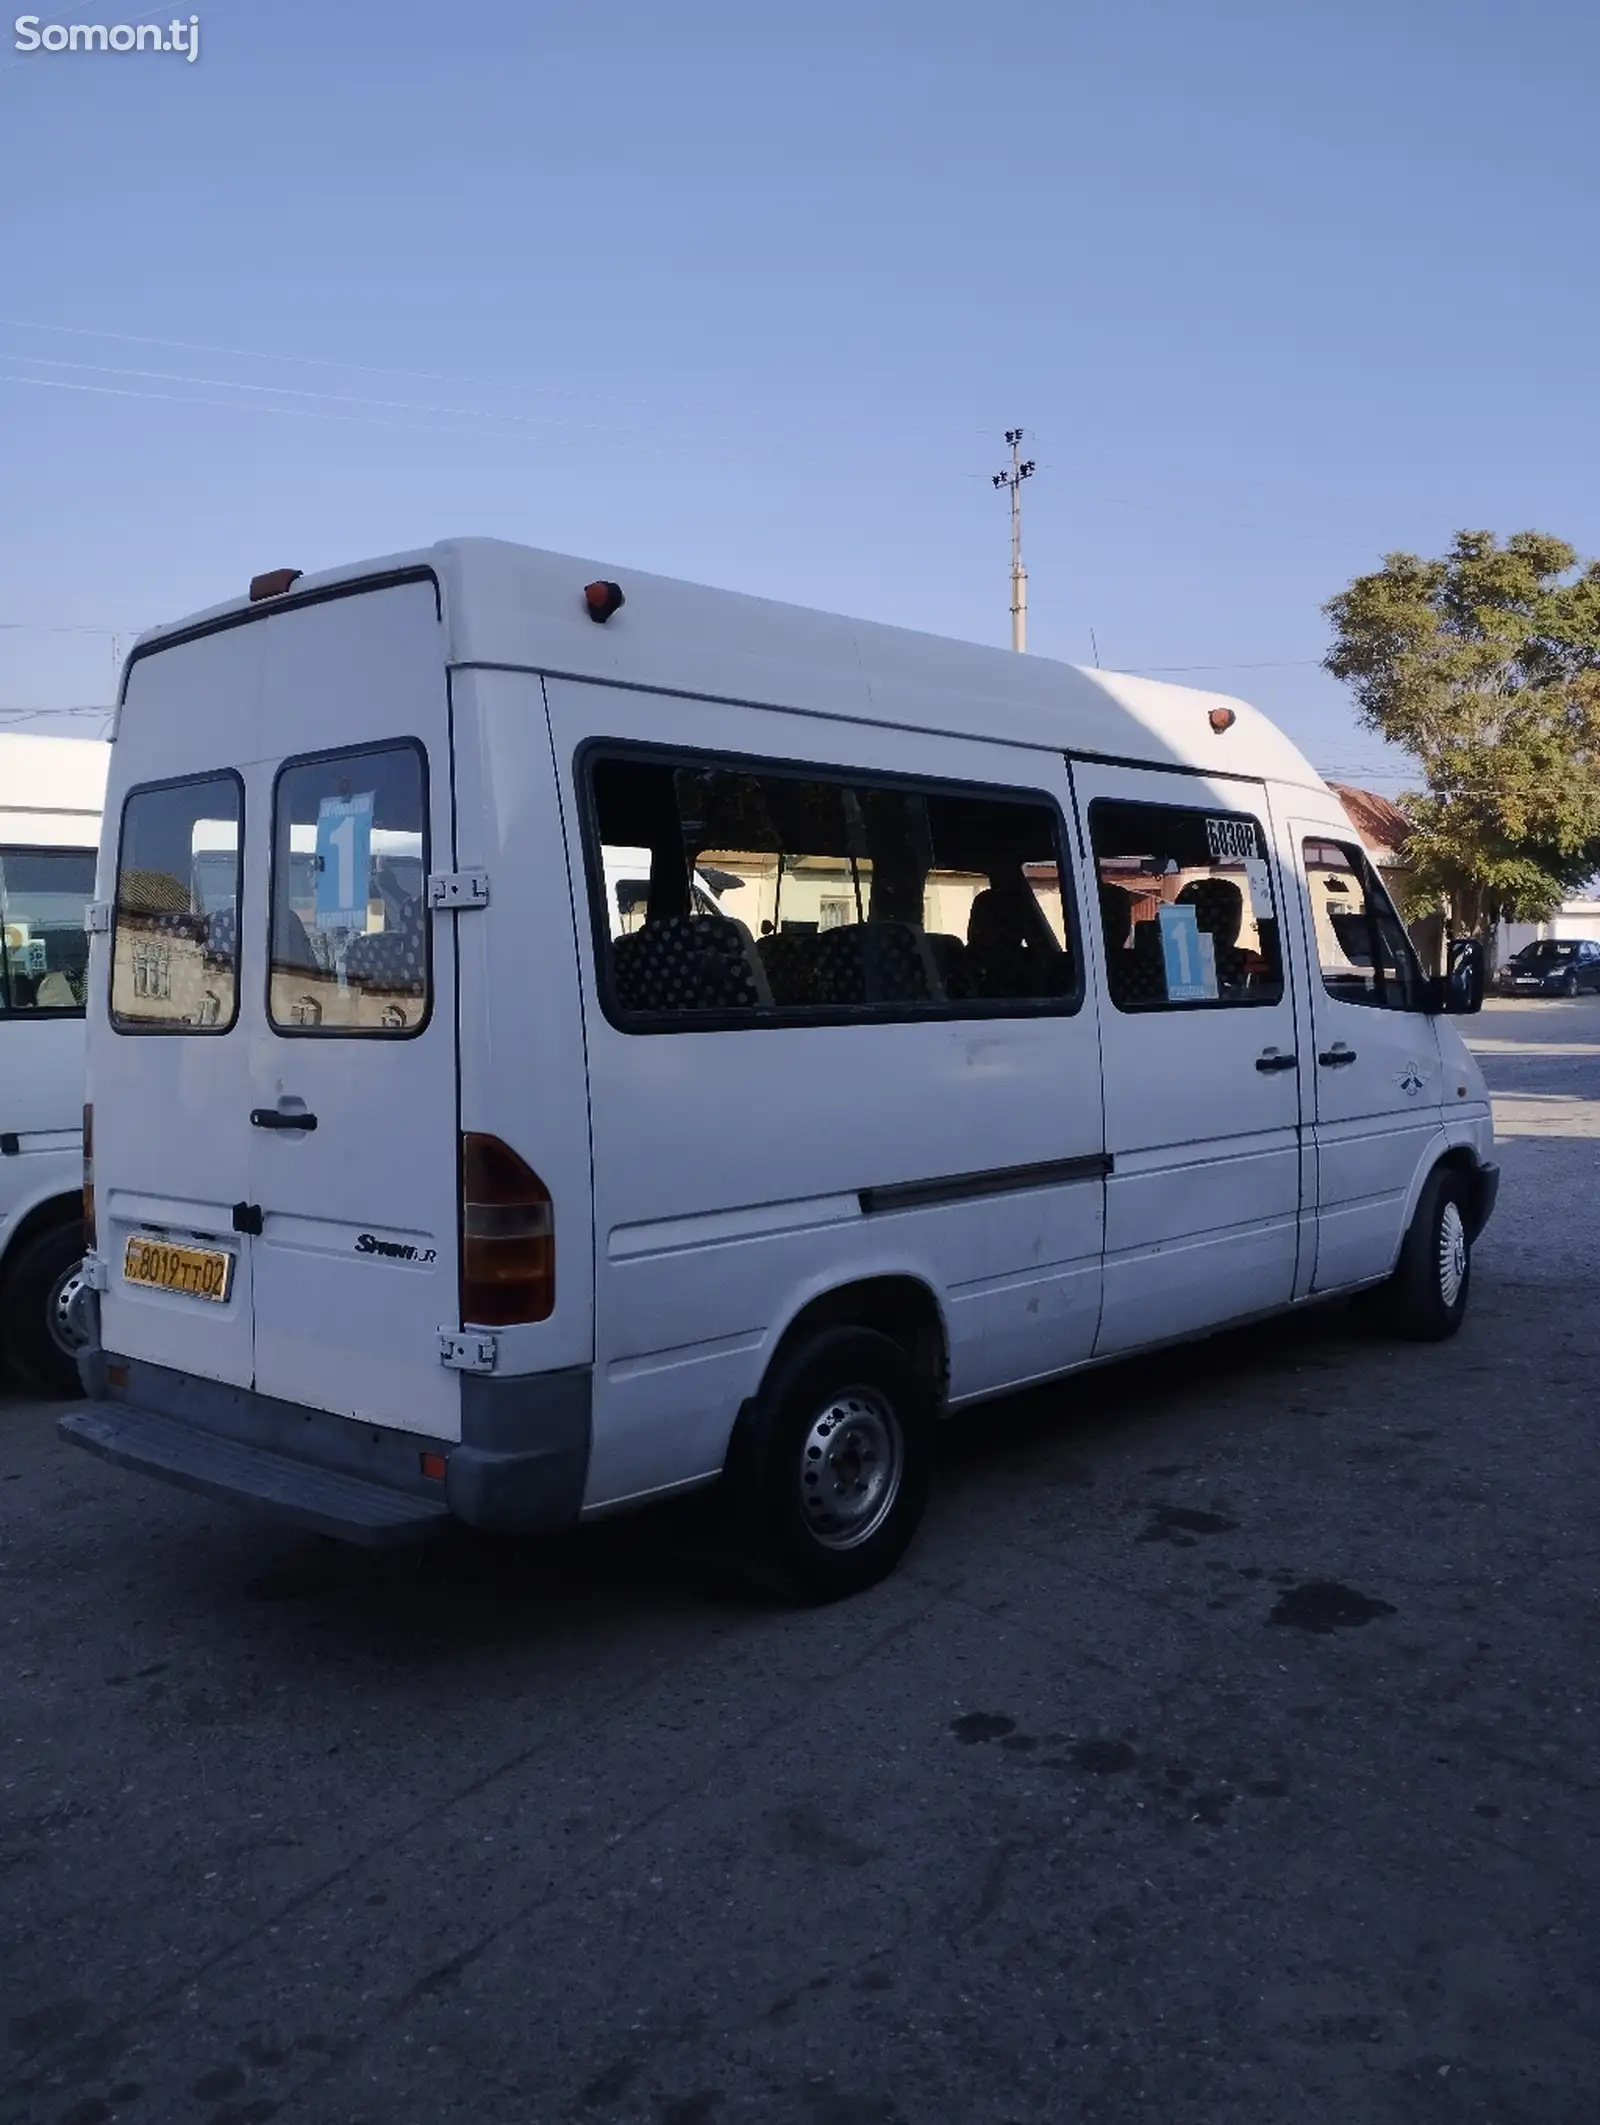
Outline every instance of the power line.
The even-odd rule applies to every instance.
[[[1296,668],[1321,668],[1322,659],[1305,659],[1225,662],[1197,664],[1179,664],[1155,667],[1130,665],[1123,668],[1136,675],[1151,675],[1176,672],[1220,672]]]
[[[449,408],[230,382],[213,378],[177,376],[168,378],[155,372],[99,367],[98,373],[191,385],[190,391],[129,388],[128,384],[93,383],[61,377],[0,372],[0,383],[155,403],[168,403],[227,413],[272,414],[299,419],[382,427],[443,436],[473,435],[498,442],[550,443],[543,430],[593,434],[602,430],[612,438],[625,439],[632,455],[669,459],[693,453],[701,461],[710,453],[729,465],[737,462],[720,441],[658,445],[641,439],[636,432],[610,424],[465,408]],[[355,407],[370,406],[384,410],[372,412],[332,410],[330,405],[282,404],[284,398],[317,399]],[[0,360],[45,367],[44,359],[0,351]],[[199,395],[205,392],[265,394],[249,398]],[[97,365],[54,364],[95,371]],[[406,413],[424,416],[410,419],[392,417]]]
[[[519,427],[576,427],[592,431],[605,424],[597,422],[575,422],[551,416],[536,416],[467,407],[438,406],[406,401],[391,401],[362,394],[337,393],[172,372],[155,372],[125,366],[71,361],[63,358],[7,353],[2,358],[33,367],[188,386],[272,398],[285,398],[420,414],[442,418],[509,422]]]
[[[56,709],[0,709],[0,727],[36,721],[50,721],[80,718],[93,718],[108,722],[116,711],[108,707],[76,707]]]
[[[192,342],[126,332],[0,317],[0,328],[107,341],[219,356],[234,360],[341,369],[354,373],[473,387],[502,388],[604,403],[609,406],[619,402],[641,406],[651,403],[636,397],[587,391],[574,387],[542,383],[519,377],[498,377],[392,367],[319,354],[290,353]]]

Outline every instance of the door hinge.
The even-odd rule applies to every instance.
[[[427,901],[430,909],[463,911],[488,907],[490,898],[489,875],[485,869],[470,869],[451,873],[431,874],[427,881]]]
[[[107,934],[112,930],[113,908],[111,903],[101,902],[89,902],[84,908],[83,929],[88,935]]]
[[[495,1368],[497,1357],[497,1336],[483,1331],[467,1331],[439,1330],[440,1361],[446,1368],[473,1373],[491,1373]]]
[[[79,1273],[83,1287],[98,1293],[106,1293],[109,1289],[109,1274],[108,1265],[104,1259],[94,1254],[86,1254],[82,1260]]]

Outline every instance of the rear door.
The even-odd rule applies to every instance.
[[[106,1349],[247,1388],[253,1372],[250,1250],[235,1218],[250,1189],[248,1130],[238,1121],[249,1100],[249,1036],[239,966],[241,858],[245,820],[245,780],[235,765],[245,740],[256,645],[212,637],[142,660],[131,671],[106,818],[104,879],[114,902],[108,964],[96,954],[90,972],[108,1006],[102,1017],[97,997],[90,1041],[88,1093],[96,1108],[97,1251],[108,1266],[101,1325]]]
[[[1098,1354],[1126,1350],[1289,1303],[1295,1294],[1299,1231],[1301,1081],[1291,971],[1284,957],[1265,786],[1241,781],[1208,783],[1191,775],[1074,762],[1073,777],[1096,876],[1107,1006],[1101,1013],[1106,1144],[1112,1163],[1106,1191],[1106,1254]]]
[[[420,581],[289,610],[262,623],[261,733],[271,743],[252,774],[252,829],[260,822],[255,862],[264,875],[256,964],[266,969],[250,1033],[248,1085],[229,1132],[247,1151],[254,1240],[254,1378],[259,1392],[369,1421],[451,1438],[459,1434],[458,1376],[440,1365],[439,1329],[455,1324],[457,1304],[457,1094],[454,917],[429,915],[427,875],[453,868],[449,696],[433,584]]]

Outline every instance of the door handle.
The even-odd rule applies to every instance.
[[[1268,1050],[1256,1059],[1255,1067],[1259,1072],[1268,1073],[1294,1069],[1298,1067],[1298,1056],[1294,1053],[1282,1054],[1275,1050]]]
[[[261,1108],[251,1111],[250,1120],[253,1126],[267,1130],[292,1131],[315,1131],[318,1126],[318,1118],[314,1113]]]
[[[1330,1050],[1319,1052],[1318,1061],[1321,1066],[1333,1068],[1354,1063],[1357,1058],[1357,1051],[1341,1043]]]

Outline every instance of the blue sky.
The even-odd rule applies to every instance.
[[[989,479],[1017,422],[1039,464],[1025,519],[1034,651],[1142,668],[1243,692],[1279,716],[1325,769],[1395,787],[1402,778],[1320,670],[1323,599],[1393,546],[1437,550],[1457,526],[1544,527],[1600,553],[1595,242],[1600,12],[1578,0],[1167,0],[757,4],[182,0],[200,12],[200,57],[0,52],[0,169],[9,206],[0,253],[0,712],[107,699],[112,643],[70,628],[136,627],[237,593],[259,568],[324,565],[460,532],[485,532],[999,644],[1007,639],[1007,519]],[[117,22],[143,10],[80,0],[41,21]]]

